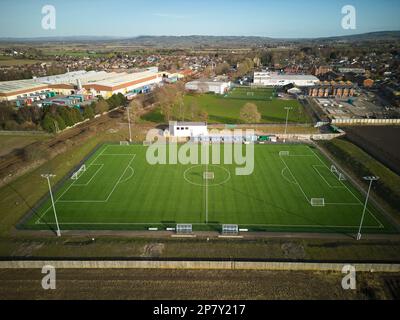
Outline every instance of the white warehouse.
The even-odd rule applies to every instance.
[[[178,137],[184,137],[186,138],[202,136],[207,136],[208,134],[207,124],[203,122],[184,122],[170,121],[169,126],[169,132],[171,136]]]
[[[227,92],[230,88],[231,84],[230,82],[226,82],[209,80],[194,80],[196,81],[192,81],[185,84],[185,89],[189,91],[194,91],[204,93],[212,92],[218,94],[223,94]]]
[[[254,72],[254,82],[253,80],[254,85],[258,85],[276,87],[281,87],[290,84],[300,87],[304,87],[313,86],[319,83],[319,79],[317,77],[310,75],[291,75],[279,74],[275,72]]]

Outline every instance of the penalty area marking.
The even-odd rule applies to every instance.
[[[306,155],[291,155],[283,156],[279,155],[279,157],[284,164],[285,166],[293,177],[296,182],[296,183],[306,199],[309,204],[311,200],[308,200],[308,197],[299,183],[295,177],[287,164],[283,158],[288,157],[313,157],[317,159],[318,161],[322,163],[323,167],[326,167],[329,171],[330,169],[315,152],[311,149],[309,150],[313,153],[312,154]],[[359,198],[352,192],[344,182],[339,180],[342,185],[342,187],[331,187],[332,189],[337,188],[343,188],[347,190],[358,202],[356,203],[334,203],[328,202],[324,204],[326,205],[334,205],[343,206],[347,205],[352,206],[357,206],[355,205],[363,206],[363,204]],[[383,224],[381,223],[379,219],[377,219],[375,215],[367,208],[368,213],[370,214],[375,221],[379,224],[379,228],[384,228]],[[286,180],[285,177],[281,176]]]
[[[137,154],[122,154],[125,156],[132,156],[132,158],[129,162],[127,166],[118,180],[115,184],[112,190],[105,200],[82,200],[84,201],[78,200],[77,201],[71,200],[61,200],[62,197],[69,191],[72,186],[78,186],[74,184],[79,180],[74,180],[66,189],[55,201],[55,203],[70,203],[68,202],[75,203],[104,203],[108,201],[118,184],[128,181],[125,178],[123,182],[120,181],[123,176],[128,168],[129,166],[133,172],[130,178],[133,176],[134,170],[130,166],[132,162],[135,158]],[[104,152],[111,146],[107,146],[87,165],[87,169],[88,168],[93,165],[94,166],[101,165],[101,169],[105,164],[95,164],[98,158],[103,155],[107,156],[110,155],[123,155],[121,154],[104,154]],[[51,204],[38,218],[35,222],[35,224],[43,224],[39,222],[47,213],[52,207]],[[94,178],[92,177],[91,181]]]
[[[128,168],[132,169],[130,166],[136,155],[134,155],[125,168],[125,169],[121,175],[118,180],[114,185],[111,191],[105,200],[58,200],[58,202],[63,203],[104,203],[108,202],[109,199],[115,190],[116,188],[121,182],[122,177],[123,177],[128,169]],[[125,182],[129,179],[124,179],[123,183],[124,182]],[[130,177],[134,176],[133,175],[132,173]]]
[[[360,199],[355,195],[343,181],[339,180],[342,185],[348,190],[359,203],[362,207],[364,205]],[[380,220],[376,218],[376,216],[372,213],[368,207],[366,209],[367,211],[375,220],[382,228],[384,227]],[[329,170],[331,170],[330,169],[314,151],[310,148],[310,150],[321,163]]]

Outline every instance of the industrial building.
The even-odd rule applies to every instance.
[[[193,91],[197,92],[204,93],[212,92],[218,94],[224,94],[229,90],[231,86],[231,82],[218,81],[208,80],[194,80],[196,81],[192,81],[185,84],[185,89],[189,91]]]
[[[169,133],[170,135],[175,137],[186,138],[202,136],[207,136],[208,134],[207,124],[203,122],[184,122],[170,121],[169,126]]]
[[[0,101],[5,100],[9,101],[34,96],[41,96],[47,92],[53,91],[58,94],[67,95],[79,93],[80,94],[85,94],[107,98],[114,94],[120,93],[127,94],[133,91],[141,92],[148,90],[149,86],[159,84],[163,78],[163,74],[158,72],[158,68],[151,68],[131,73],[120,73],[100,71],[76,71],[54,76],[43,77],[26,80],[0,82]]]
[[[354,96],[355,92],[355,87],[353,83],[349,81],[345,82],[326,81],[318,85],[308,88],[308,95],[314,97],[350,97]]]
[[[267,72],[254,72],[254,82],[253,80],[254,85],[260,86],[277,87],[281,87],[290,84],[300,87],[304,87],[313,86],[320,82],[317,77],[310,75],[294,75],[280,74],[275,72],[271,72],[265,71]]]

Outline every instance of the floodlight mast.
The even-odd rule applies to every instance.
[[[129,106],[127,109],[128,122],[129,132],[129,140],[130,144],[132,142],[132,138],[131,127],[130,117]]]
[[[286,107],[283,109],[287,110],[286,118],[285,131],[285,135],[284,142],[286,142],[286,138],[287,132],[288,123],[289,111],[293,108],[291,107]]]
[[[55,177],[57,175],[51,174],[43,174],[40,176],[46,179],[47,179],[49,190],[50,195],[53,209],[55,218],[55,220],[57,228],[56,232],[58,237],[61,237],[61,233],[58,221],[55,205],[51,188],[50,179],[51,178]]]
[[[206,144],[206,167],[205,192],[205,202],[206,220],[206,224],[208,224],[208,176],[207,178],[208,170],[208,166],[209,156],[208,152],[209,146],[209,141],[207,141]]]
[[[379,180],[379,177],[373,176],[367,176],[362,178],[365,179],[363,180],[370,181],[368,190],[365,202],[362,216],[360,224],[359,229],[357,236],[357,241],[361,240],[362,234],[361,235],[362,226],[364,221],[367,205],[369,198],[370,192],[372,185],[373,182]]]

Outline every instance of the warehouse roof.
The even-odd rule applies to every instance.
[[[289,80],[311,80],[318,81],[320,80],[316,77],[312,75],[300,75],[296,74],[296,75],[285,74],[281,74],[269,72],[255,72],[254,75],[255,77],[258,76],[266,77],[272,79],[277,79],[282,80],[280,79]]]
[[[18,92],[30,90],[37,90],[46,87],[46,85],[42,83],[38,82],[33,79],[29,79],[27,80],[3,81],[0,82],[0,93],[6,94],[9,93],[14,92]]]
[[[150,70],[146,70],[146,71],[131,73],[120,73],[114,74],[114,76],[98,81],[92,81],[91,83],[98,85],[110,87],[115,87],[120,85],[123,84],[137,80],[150,76],[154,76],[156,74],[154,71]]]
[[[77,85],[77,80],[87,88],[96,88],[99,90],[112,90],[147,81],[159,76],[157,67],[132,73],[121,73],[101,71],[87,71],[83,70],[79,71],[68,72],[64,74],[57,75],[24,80],[8,81],[0,82],[0,96],[8,96],[27,93],[34,91],[52,88],[69,88]]]

